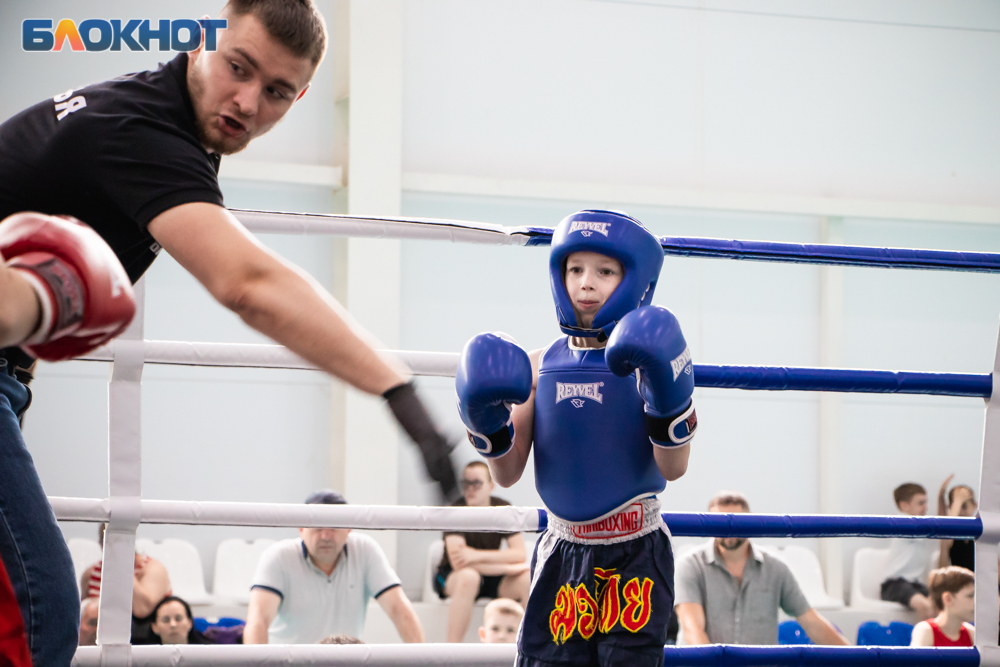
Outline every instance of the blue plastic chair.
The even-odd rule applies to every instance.
[[[857,645],[862,646],[909,646],[913,628],[911,624],[900,622],[891,622],[887,627],[875,622],[867,622],[859,625]]]
[[[799,623],[793,619],[780,623],[778,630],[778,641],[779,645],[812,645],[813,643]]]
[[[209,622],[208,619],[201,617],[195,617],[193,620],[193,627],[203,634],[208,627],[232,627],[244,623],[244,621],[240,619],[232,617],[220,617],[216,622]]]
[[[889,632],[895,642],[894,646],[910,646],[914,625],[904,622],[894,621],[889,624]]]

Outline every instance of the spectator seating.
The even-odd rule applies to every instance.
[[[815,552],[803,546],[797,545],[784,545],[775,547],[769,546],[764,548],[783,561],[789,568],[811,607],[818,610],[842,609],[845,605],[840,598],[829,595],[826,590],[822,572],[818,558]]]
[[[217,547],[214,571],[214,586],[213,590],[216,604],[248,604],[253,577],[259,560],[262,554],[276,540],[261,538],[251,542],[235,538],[221,541]]]
[[[205,588],[203,571],[199,554],[192,544],[184,540],[168,538],[158,542],[139,537],[136,541],[136,550],[160,561],[167,570],[170,580],[173,594],[182,598],[192,605],[210,604],[212,599]]]
[[[75,580],[78,587],[81,576],[85,570],[98,561],[102,560],[103,555],[101,547],[96,540],[81,538],[69,538],[67,543],[73,563],[75,572]]]
[[[794,620],[788,620],[779,624],[778,631],[778,643],[781,645],[811,645],[813,643],[799,623]]]
[[[914,625],[902,622],[894,621],[885,626],[873,621],[861,624],[858,630],[857,645],[862,646],[909,646]]]
[[[864,547],[857,550],[854,556],[851,586],[850,608],[871,611],[899,611],[905,609],[904,605],[894,602],[880,600],[880,588],[883,581],[888,561],[889,553],[889,548],[876,548]]]

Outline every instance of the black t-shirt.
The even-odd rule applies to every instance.
[[[206,152],[198,140],[194,113],[186,83],[187,53],[183,53],[154,71],[135,73],[82,88],[30,107],[0,125],[0,218],[25,210],[71,215],[93,227],[115,252],[134,284],[155,259],[159,246],[147,231],[147,224],[159,214],[181,204],[195,202],[224,204],[217,178],[220,156]]]
[[[466,533],[454,532],[445,532],[442,536],[459,535],[464,537],[467,545],[471,548],[483,550],[500,550],[503,540],[518,533],[495,533],[473,532]],[[452,570],[446,549],[438,569],[439,573],[446,573]],[[490,496],[490,506],[494,507],[511,505],[508,501]],[[452,506],[461,507],[469,506],[463,496],[452,503]]]

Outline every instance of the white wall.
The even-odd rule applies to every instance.
[[[1000,58],[1000,10],[995,2],[955,2],[721,2],[605,2],[589,0],[423,0],[403,3],[402,168],[405,173],[433,173],[535,182],[567,181],[959,206],[1000,206],[1000,83],[993,66]],[[144,493],[153,498],[297,501],[328,480],[330,384],[310,372],[149,369],[145,370]],[[997,276],[848,268],[844,273],[844,366],[987,373],[995,349],[1000,296]],[[677,311],[698,363],[813,365],[819,363],[819,270],[811,267],[667,258],[655,301]],[[697,390],[702,432],[695,444],[690,472],[662,496],[668,509],[697,510],[721,487],[743,490],[759,512],[818,511],[818,400],[811,394]],[[542,346],[558,334],[547,286],[545,250],[407,241],[402,244],[402,348],[454,351],[479,330],[506,330],[528,347]],[[842,507],[848,512],[891,512],[891,487],[910,479],[934,488],[952,470],[966,483],[977,483],[982,401],[967,399],[854,395],[844,399]],[[155,65],[170,54],[25,53],[19,48],[22,18],[183,17],[216,13],[221,1],[156,3],[9,0],[0,4],[1,119],[67,88]],[[99,496],[106,492],[106,366],[70,363],[41,369],[25,433],[49,494]],[[346,88],[344,48],[332,48],[308,94],[285,121],[239,158],[318,165],[347,165],[346,107],[335,96]],[[161,256],[148,274],[146,334],[148,338],[229,341],[262,340],[215,304],[169,257]],[[619,202],[658,233],[809,242],[820,240],[818,217],[640,206]],[[596,202],[404,191],[403,214],[550,226],[568,213]],[[997,226],[845,218],[845,243],[1000,251],[1000,230]],[[319,188],[222,182],[229,206],[338,212],[346,210],[345,194]],[[331,285],[333,244],[326,239],[267,236],[263,241]],[[234,535],[287,535],[294,531],[142,526],[141,535],[184,535],[197,543],[210,570],[216,540]],[[399,503],[419,503],[431,498],[414,451],[404,444],[399,451]],[[460,440],[450,380],[420,381],[444,425]],[[504,495],[518,504],[538,504],[530,472]],[[345,36],[340,0],[320,0],[334,36]],[[400,559],[399,568],[408,592],[420,590],[418,559]],[[399,553],[422,553],[431,534],[400,533]],[[92,526],[66,524],[67,534],[91,534]],[[461,441],[455,459],[469,461],[475,454]]]

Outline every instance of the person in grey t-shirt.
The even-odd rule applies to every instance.
[[[419,621],[384,553],[375,540],[366,535],[352,534],[350,529],[330,528],[301,528],[300,539],[283,540],[272,545],[262,554],[253,579],[244,638],[244,644],[315,644],[330,634],[345,634],[359,638],[363,633],[369,599],[375,599],[392,621],[404,642],[424,642],[424,634]],[[338,492],[327,490],[314,493],[306,500],[306,504],[343,504],[347,502]]]
[[[798,621],[815,644],[847,645],[847,640],[829,622],[810,607],[788,567],[777,558],[758,549],[745,538],[717,538],[677,561],[675,575],[675,610],[684,635],[685,644],[691,645],[715,643],[764,645],[777,644],[779,607]],[[724,492],[717,495],[710,501],[709,510],[726,513],[749,512],[749,503],[740,493]]]

